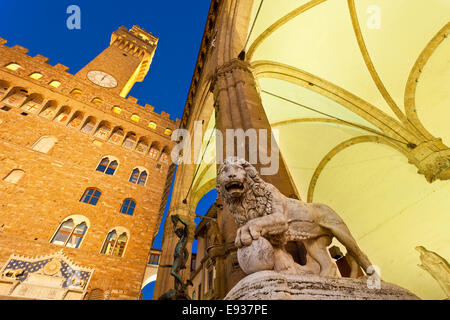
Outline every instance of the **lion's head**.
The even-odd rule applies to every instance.
[[[244,160],[237,158],[228,158],[225,162],[219,169],[217,177],[217,191],[233,215],[238,225],[242,226],[249,220],[266,215],[271,213],[271,193],[266,189],[267,185],[260,177],[256,169],[251,164]]]

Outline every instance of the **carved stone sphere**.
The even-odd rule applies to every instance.
[[[273,270],[275,262],[274,251],[273,247],[267,239],[261,237],[257,240],[252,242],[253,243],[249,246],[238,249],[237,255],[239,264],[241,268],[246,274],[250,274],[255,273],[261,271],[269,270]]]

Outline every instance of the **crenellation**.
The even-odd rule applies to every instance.
[[[29,50],[28,49],[23,47],[19,45],[13,45],[15,46],[11,47],[11,50],[21,53],[25,54],[29,52]]]
[[[154,106],[152,106],[148,104],[146,104],[144,108],[149,112],[154,112]]]
[[[65,73],[66,72],[69,70],[69,67],[66,66],[59,63],[57,64],[54,66],[53,65],[54,70]]]
[[[176,126],[176,122],[158,113],[154,112],[154,108],[150,109],[140,106],[133,102],[133,98],[137,102],[136,98],[131,97],[127,99],[120,97],[108,97],[112,100],[103,100],[102,106],[96,106],[91,103],[92,99],[96,96],[97,91],[90,87],[64,70],[68,67],[60,64],[53,66],[47,65],[43,64],[40,72],[44,75],[46,81],[57,80],[61,81],[61,88],[55,90],[62,91],[61,94],[69,94],[74,89],[79,89],[84,93],[78,97],[70,97],[71,99],[80,101],[94,108],[100,108],[105,112],[110,112],[113,106],[120,106],[124,112],[126,109],[131,117],[132,114],[139,114],[143,120],[147,115],[141,115],[143,111],[151,117],[148,121],[152,121],[157,123],[158,127],[166,127],[173,130]],[[0,60],[4,66],[13,61],[20,64],[22,68],[14,72],[20,73],[24,78],[36,70],[34,66],[34,57],[29,60],[25,59],[17,60],[8,59],[13,53],[9,52],[9,55],[0,56]],[[136,123],[128,121],[148,131],[147,123]],[[47,82],[41,86],[53,90],[56,88],[49,87]],[[41,82],[44,80],[34,80],[34,82]],[[8,52],[9,46],[1,49],[6,49]],[[116,117],[118,116],[111,112],[111,115]],[[24,57],[30,58],[28,55]],[[0,80],[6,80],[2,78]]]
[[[50,59],[46,57],[39,54],[37,54],[37,55],[33,57],[33,60],[38,62],[41,63],[47,63],[49,60]]]
[[[138,100],[137,98],[130,96],[128,96],[127,100],[132,103],[135,104],[137,104]]]

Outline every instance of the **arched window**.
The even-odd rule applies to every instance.
[[[117,160],[113,159],[110,159],[110,157],[106,157],[102,159],[98,166],[96,170],[97,171],[104,173],[108,175],[114,175],[117,169],[119,164]]]
[[[85,203],[90,204],[94,206],[96,205],[101,195],[101,193],[98,189],[92,188],[90,188],[86,190],[83,196],[80,201]]]
[[[57,141],[57,139],[53,137],[42,137],[33,145],[32,149],[39,152],[46,153],[47,153],[53,148]]]
[[[120,107],[116,106],[115,105],[112,109],[112,112],[119,115],[121,114],[122,110]]]
[[[55,88],[59,88],[61,86],[61,82],[57,81],[58,80],[54,80],[50,82],[49,85]]]
[[[126,245],[128,240],[128,237],[126,233],[122,233],[124,234],[120,235],[117,241],[112,255],[115,256],[122,257],[125,250]]]
[[[138,183],[138,185],[145,185],[147,180],[148,175],[146,171],[144,171],[140,174],[139,178]]]
[[[87,230],[87,226],[86,223],[82,223],[75,227],[75,228],[70,236],[70,237],[66,245],[67,247],[74,248],[78,248]]]
[[[124,214],[131,215],[133,215],[136,205],[136,202],[131,199],[127,199],[123,201],[122,207],[120,212]]]
[[[82,95],[82,91],[79,89],[75,89],[71,91],[70,95],[75,96],[73,97],[78,97]]]
[[[119,257],[123,256],[128,239],[128,237],[127,232],[123,231],[123,232],[119,230],[124,228],[117,228],[108,233],[101,251],[102,254],[111,255]],[[121,232],[120,236],[117,235]]]
[[[44,76],[40,73],[37,72],[33,73],[32,73],[29,77],[35,80],[38,80],[42,78]]]
[[[114,248],[115,244],[117,240],[117,234],[115,230],[113,230],[108,234],[106,238],[103,246],[101,252],[102,254],[111,255],[112,252]]]
[[[137,168],[133,170],[129,180],[129,182],[136,184],[138,181],[140,174],[139,168],[138,170]]]
[[[106,174],[109,175],[114,175],[115,172],[118,166],[118,162],[114,160],[114,161],[111,162],[108,167],[106,171]]]
[[[109,162],[109,158],[105,157],[107,158],[103,158],[98,166],[96,170],[97,171],[104,173],[109,165],[110,161]]]
[[[23,177],[25,173],[24,171],[19,169],[14,169],[16,170],[12,170],[3,180],[6,182],[15,184],[19,182],[19,180]]]
[[[11,63],[7,65],[6,68],[13,71],[17,71],[18,69],[22,68],[19,64],[13,63]]]
[[[137,123],[140,121],[140,116],[135,114],[134,113],[131,117],[131,120]]]
[[[81,216],[77,216],[79,217],[70,218],[61,223],[57,231],[50,242],[53,244],[64,246],[72,248],[79,248],[80,245],[88,229],[88,224],[83,220]]]

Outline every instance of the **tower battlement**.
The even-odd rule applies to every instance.
[[[179,124],[179,118],[175,121],[171,119],[169,114],[165,112],[157,113],[154,111],[154,107],[148,104],[144,106],[138,104],[138,99],[130,96],[125,98],[107,91],[97,89],[94,84],[91,84],[68,72],[69,68],[61,63],[54,65],[49,64],[49,58],[41,55],[32,56],[28,55],[28,49],[17,45],[10,47],[6,45],[7,41],[0,37],[0,69],[5,76],[1,76],[0,80],[13,83],[12,79],[17,76],[24,80],[23,87],[33,87],[31,91],[41,91],[45,96],[45,91],[50,91],[60,93],[60,101],[56,102],[63,104],[65,100],[65,96],[84,104],[90,108],[94,108],[109,114],[114,117],[133,123],[133,125],[150,131],[149,124],[152,123],[156,124],[156,129],[150,129],[162,135],[166,129],[174,130]],[[17,64],[18,70],[11,70],[7,67],[12,64]],[[39,79],[29,77],[34,74],[41,75]],[[57,88],[50,84],[55,81],[60,84]],[[120,108],[120,114],[113,112],[114,108]],[[37,90],[33,89],[37,86],[41,88]],[[138,122],[134,121],[139,118]],[[25,84],[29,81],[29,85]]]

